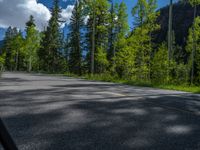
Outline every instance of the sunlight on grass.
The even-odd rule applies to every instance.
[[[80,77],[80,76],[69,73],[66,73],[64,74],[65,76],[74,77],[78,78],[77,77],[89,80],[98,81],[102,81],[116,83],[122,84],[135,86],[150,87],[163,89],[172,90],[182,91],[194,93],[200,93],[200,87],[198,86],[181,85],[174,85],[170,84],[168,85],[164,85],[154,84],[150,82],[139,81],[129,80],[120,79],[116,77],[112,76],[108,74],[92,75],[85,75]]]

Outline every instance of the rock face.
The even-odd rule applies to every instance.
[[[188,34],[188,31],[191,26],[192,26],[193,20],[193,9],[189,4],[177,3],[173,5],[173,28],[175,36],[176,43],[181,46],[185,46]],[[168,17],[169,7],[167,6],[160,9],[160,15],[158,19],[158,23],[161,25],[161,29],[157,32],[155,38],[156,42],[160,43],[166,40],[167,39],[168,23]],[[197,15],[200,15],[200,7],[198,7]]]

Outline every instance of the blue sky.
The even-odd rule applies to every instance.
[[[50,14],[49,10],[52,6],[52,0],[17,0],[13,1],[5,0],[0,0],[0,39],[1,41],[4,36],[5,30],[8,26],[15,26],[22,29],[23,30],[25,26],[25,22],[27,21],[29,16],[32,15],[35,17],[36,23],[39,29],[42,30],[45,25],[46,27],[49,17],[50,19]],[[73,8],[73,6],[74,0],[60,0],[60,5],[62,8],[62,14],[64,19],[69,21],[70,15]],[[131,11],[132,7],[136,4],[137,0],[114,0],[114,2],[120,2],[124,1],[127,5],[127,11],[129,15],[129,25],[132,25],[132,20]],[[158,8],[165,6],[169,3],[169,0],[158,0]]]

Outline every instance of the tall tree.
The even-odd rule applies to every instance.
[[[115,50],[114,43],[116,36],[115,29],[115,25],[117,17],[116,12],[116,6],[118,7],[118,5],[116,5],[115,7],[113,0],[109,0],[109,1],[111,4],[111,6],[109,12],[110,13],[109,16],[109,22],[108,37],[108,49],[107,54],[108,52],[107,56],[109,61],[112,63],[112,59],[115,55]]]
[[[172,56],[171,56],[173,49],[172,51],[173,47],[173,39],[172,24],[172,20],[173,22],[172,18],[173,14],[172,15],[173,11],[173,0],[170,0],[169,9],[169,14],[168,29],[168,56],[169,62],[172,58]]]
[[[125,3],[123,2],[122,2],[118,5],[120,6],[116,5],[116,16],[115,21],[116,19],[115,24],[115,35],[114,46],[113,55],[115,56],[116,51],[119,51],[120,50],[120,46],[117,44],[120,43],[120,40],[125,38],[128,33],[129,29],[128,20],[127,8]]]
[[[150,65],[152,49],[152,37],[151,33],[158,29],[159,26],[157,25],[156,20],[158,16],[158,14],[156,11],[156,0],[138,0],[137,4],[135,6],[132,10],[132,14],[134,17],[134,25],[137,27],[133,29],[132,34],[131,36],[135,35],[138,42],[140,45],[135,48],[136,52],[136,62],[137,74],[137,78],[140,80],[150,80],[150,75],[151,73],[150,68],[151,66]]]
[[[191,71],[190,80],[192,85],[193,83],[194,78],[194,74],[195,70],[194,71],[195,66],[194,68],[195,62],[194,63],[195,59],[194,61],[195,57],[196,46],[197,48],[196,42],[197,42],[195,38],[196,37],[195,32],[194,26],[195,22],[195,18],[197,17],[197,7],[200,3],[200,0],[180,0],[181,2],[188,3],[193,6],[194,9],[193,14],[193,30],[192,28],[193,32],[193,37],[192,35],[193,39],[192,37],[193,41],[193,46],[191,56],[191,64],[192,62],[191,67]]]
[[[198,81],[199,84],[200,82],[200,41],[199,43],[200,39],[200,17],[197,17],[194,22],[193,26],[190,28],[189,33],[186,49],[190,56],[189,61],[189,65],[191,72],[191,76],[190,81],[191,79],[191,84],[194,84],[194,81],[192,80]],[[194,50],[194,44],[195,46],[195,51]],[[195,53],[194,55],[194,51]]]
[[[5,54],[5,66],[6,70],[11,70],[9,71],[18,70],[19,68],[19,54],[23,47],[23,38],[21,32],[18,31],[17,28],[15,28],[9,27],[6,32],[5,34],[4,43],[3,51]]]
[[[109,4],[107,0],[93,0],[91,1],[87,1],[88,7],[89,12],[88,10],[89,19],[87,24],[88,34],[88,45],[90,45],[90,49],[89,51],[91,60],[90,63],[91,69],[90,67],[90,72],[93,73],[100,73],[104,71],[108,65],[107,56],[108,42],[108,38],[109,12]]]
[[[83,7],[83,1],[79,0],[80,1],[76,1],[74,8],[72,12],[72,15],[70,21],[70,31],[69,35],[70,39],[69,48],[70,48],[69,55],[69,67],[70,71],[76,74],[77,74],[81,75],[82,71],[81,72],[82,62],[82,31],[81,31],[84,24]]]
[[[62,56],[60,50],[62,46],[60,28],[61,17],[60,12],[61,14],[61,10],[59,6],[59,0],[54,0],[54,3],[53,8],[51,12],[51,18],[50,18],[48,26],[45,32],[44,31],[44,36],[42,44],[42,46],[39,53],[40,59],[43,59],[42,63],[42,67],[45,71],[52,72],[60,71],[60,70],[62,67],[62,63],[61,61],[63,57]]]
[[[40,39],[40,34],[36,29],[36,27],[34,22],[34,18],[31,14],[29,21],[26,24],[26,31],[25,48],[25,58],[27,65],[27,71],[30,72],[33,70],[31,69],[37,70],[38,68],[38,57],[37,52],[40,47],[40,43],[41,37]],[[34,65],[34,69],[33,67]]]

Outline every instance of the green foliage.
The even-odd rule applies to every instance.
[[[5,62],[5,53],[1,53],[3,54],[0,54],[0,76],[2,71],[3,71]]]
[[[194,66],[195,72],[194,77],[196,81],[196,82],[200,83],[200,17],[197,17],[195,20],[192,28],[190,28],[188,38],[186,49],[188,53],[189,56],[188,63],[190,67],[190,71],[191,70],[193,66],[192,66],[194,62]],[[193,51],[194,49],[195,47],[195,51]]]
[[[24,48],[25,60],[26,65],[27,63],[26,67],[27,65],[27,71],[30,72],[33,70],[37,71],[39,66],[38,62],[38,58],[39,59],[37,54],[38,50],[40,47],[40,43],[41,39],[40,34],[35,28],[35,26],[33,16],[30,16],[30,20],[26,23],[27,27],[26,28],[26,36]]]
[[[99,55],[98,52],[102,52],[102,50],[106,50],[107,52],[108,46],[108,38],[109,18],[109,4],[107,0],[91,0],[93,1],[89,1],[86,3],[87,5],[86,9],[89,10],[87,14],[89,17],[89,19],[87,23],[87,37],[88,37],[86,42],[88,46],[88,56],[90,56],[90,58],[88,61],[89,66],[92,68],[93,65],[95,70],[90,69],[91,74],[94,71],[95,73],[99,73],[99,71],[103,70],[101,64],[98,64],[98,59]]]
[[[48,72],[58,72],[62,70],[64,62],[62,62],[63,58],[63,57],[60,50],[63,48],[62,41],[62,35],[60,32],[60,24],[61,22],[60,17],[61,10],[59,6],[59,0],[54,0],[54,3],[53,8],[51,13],[51,17],[47,28],[44,32],[44,35],[42,40],[41,47],[38,53],[39,54],[40,64],[40,69],[41,69]]]
[[[162,44],[159,48],[157,52],[155,54],[153,58],[151,66],[152,78],[152,82],[158,84],[164,84],[168,83],[168,54],[167,48],[165,44]]]
[[[138,0],[135,6],[132,10],[134,28],[130,30],[128,24],[127,8],[124,2],[116,3],[106,0],[82,0],[76,1],[69,24],[69,32],[67,36],[61,33],[60,23],[62,23],[61,18],[61,11],[59,5],[59,0],[54,0],[54,3],[51,14],[52,14],[47,27],[41,32],[37,31],[37,28],[34,22],[34,18],[32,15],[26,25],[25,36],[15,28],[9,27],[6,33],[4,46],[2,49],[0,57],[0,70],[4,65],[7,70],[11,70],[42,71],[52,73],[56,73],[67,72],[66,75],[78,77],[76,76],[84,75],[88,79],[122,83],[126,84],[157,87],[173,89],[182,89],[188,91],[196,89],[197,87],[185,88],[189,84],[192,67],[194,63],[194,75],[196,84],[200,84],[200,17],[196,18],[193,25],[189,31],[188,39],[186,49],[187,53],[185,52],[184,45],[177,45],[174,38],[171,44],[173,49],[170,55],[170,60],[166,44],[155,44],[154,34],[161,26],[156,22],[160,14],[157,10],[157,0]],[[189,1],[195,8],[200,3],[194,3],[194,1]],[[177,34],[175,29],[173,35],[174,36]]]
[[[95,55],[96,68],[97,68],[99,69],[95,71],[98,73],[104,73],[109,65],[109,63],[107,59],[107,54],[104,48],[103,50],[103,47],[98,47],[97,50],[96,57]]]
[[[5,56],[5,69],[12,71],[13,70],[19,70],[20,67],[23,67],[23,56],[24,40],[22,36],[22,33],[15,28],[13,28],[9,27],[6,32],[6,34],[4,40],[4,45],[2,49],[3,53]]]
[[[68,63],[69,61],[69,68],[70,72],[81,75],[82,73],[82,57],[83,47],[81,43],[82,43],[82,36],[81,29],[83,29],[84,22],[83,9],[83,2],[81,1],[77,1],[74,8],[72,12],[72,16],[70,20],[71,20],[70,24],[70,28],[69,39],[70,40],[68,44],[69,58]]]
[[[134,45],[134,42],[129,39],[121,38],[118,42],[118,48],[119,48],[117,52],[116,51],[116,56],[114,58],[115,65],[116,69],[115,69],[119,76],[119,77],[124,78],[128,78],[128,79],[132,78],[135,73],[135,56],[136,58],[135,49],[131,46],[133,45],[128,45],[128,42],[132,41],[129,43]]]
[[[172,82],[170,82],[176,85],[187,85],[189,80],[189,72],[188,65],[182,64],[184,63],[178,63],[180,64],[175,64],[174,69],[174,76],[172,76]]]

